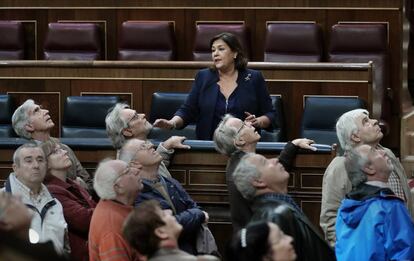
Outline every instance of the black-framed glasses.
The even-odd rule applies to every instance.
[[[136,111],[133,116],[127,121],[127,125],[129,126],[130,122],[134,120],[139,119],[139,115]]]
[[[237,130],[236,135],[240,135],[239,134],[244,127],[246,127],[245,121],[244,123],[243,121],[241,127]]]

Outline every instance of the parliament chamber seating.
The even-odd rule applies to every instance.
[[[176,111],[180,108],[187,98],[188,94],[186,93],[177,93],[157,92],[152,94],[151,110],[149,120],[152,124],[157,119],[161,118],[164,119],[171,119]],[[188,139],[194,140],[196,139],[195,126],[195,122],[186,126],[185,128],[176,130],[167,130],[159,128],[154,127],[150,133],[149,138],[151,139],[163,141],[174,135],[184,136]]]
[[[80,139],[89,138],[103,138],[107,139],[105,119],[109,109],[113,107],[116,103],[120,102],[120,98],[117,96],[68,96],[65,102],[61,135],[62,138],[82,138]]]
[[[248,58],[250,57],[250,52],[249,35],[248,30],[244,22],[225,23],[213,22],[198,22],[196,25],[196,29],[194,45],[193,52],[193,61],[211,61],[212,59],[211,55],[210,40],[216,35],[224,32],[228,32],[234,34],[239,40],[245,53]]]
[[[276,114],[275,120],[272,124],[273,130],[271,131],[262,130],[261,133],[261,137],[260,141],[265,142],[278,142],[285,141],[286,139],[286,130],[285,119],[283,110],[282,97],[279,95],[271,95],[272,103],[274,110],[275,108]]]
[[[356,97],[324,96],[325,97],[317,96],[308,96],[304,98],[304,108],[301,125],[300,136],[306,138],[314,140],[315,143],[331,145],[335,143],[339,145],[336,133],[336,123],[339,117],[344,113],[351,110],[359,108],[365,108],[365,104],[363,100]]]
[[[318,24],[311,22],[267,22],[266,27],[266,38],[264,46],[264,62],[321,62],[323,57],[323,45],[322,32],[320,27]]]
[[[1,38],[0,45],[0,60],[21,60],[25,58],[24,30],[21,22],[15,21],[0,21],[0,34]]]
[[[15,137],[16,135],[13,130],[11,119],[14,112],[15,108],[14,102],[12,97],[8,95],[0,95],[0,138],[6,138]]]
[[[128,60],[151,61],[170,61],[175,60],[176,51],[176,47],[174,33],[174,26],[173,22],[163,21],[127,21],[122,23],[119,41],[118,60]]]
[[[47,35],[44,46],[44,60],[99,60],[103,59],[101,41],[100,29],[98,25],[93,23],[49,23],[48,28]]]
[[[374,66],[373,87],[374,85],[373,95],[376,96],[378,101],[382,101],[382,105],[377,108],[381,113],[381,118],[390,121],[391,115],[389,100],[385,95],[390,87],[389,79],[390,73],[388,36],[387,25],[384,23],[340,23],[332,26],[330,34],[330,41],[328,55],[328,61],[340,63],[343,62],[353,62],[355,63],[372,61]]]

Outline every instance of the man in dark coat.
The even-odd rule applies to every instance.
[[[294,238],[295,251],[298,256],[297,260],[335,260],[335,254],[334,252],[301,210],[287,193],[287,188],[289,175],[277,158],[268,159],[259,154],[249,153],[244,156],[235,170],[233,174],[233,179],[237,188],[244,197],[251,201],[251,206],[253,213],[252,220],[267,220],[275,223],[287,234]]]

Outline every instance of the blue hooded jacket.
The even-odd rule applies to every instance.
[[[388,260],[414,260],[414,225],[402,200],[395,196],[391,190],[364,184],[349,193],[342,203],[337,216],[336,227],[337,242],[335,247],[337,260],[371,260],[375,261]]]

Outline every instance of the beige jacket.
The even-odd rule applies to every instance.
[[[337,156],[331,161],[324,174],[322,188],[322,197],[320,219],[320,225],[324,233],[325,238],[332,247],[334,246],[336,239],[335,227],[337,212],[343,199],[344,199],[346,194],[353,188],[347,176],[344,165],[345,157],[341,156]],[[412,196],[409,189],[405,172],[401,164],[392,151],[381,146],[381,148],[385,150],[387,155],[394,165],[394,170],[400,179],[405,196],[407,200],[406,204],[413,220],[414,220],[414,208]]]

